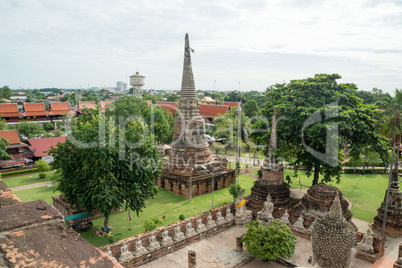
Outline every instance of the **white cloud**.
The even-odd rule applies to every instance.
[[[13,87],[67,87],[114,85],[116,81],[123,80],[138,69],[146,76],[146,88],[180,88],[184,33],[189,32],[191,45],[196,52],[193,58],[197,88],[210,89],[212,80],[217,79],[220,89],[237,89],[239,80],[243,89],[264,89],[271,84],[325,72],[335,72],[341,74],[346,82],[354,82],[361,88],[368,90],[375,86],[390,91],[401,86],[402,56],[401,48],[402,5],[391,1],[314,1],[283,0],[269,1],[118,1],[53,1],[49,0],[35,1],[10,0],[0,2],[0,81]]]

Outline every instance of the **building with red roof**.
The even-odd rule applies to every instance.
[[[6,103],[12,103],[12,101],[8,99],[2,98],[2,102],[3,101]]]
[[[1,168],[9,168],[26,164],[28,160],[27,159],[30,155],[28,151],[27,153],[26,145],[22,143],[21,142],[19,137],[18,130],[6,130],[4,131],[0,131],[0,137],[1,137],[9,141],[9,144],[6,152],[12,156],[13,157],[9,160],[0,160],[0,164]]]
[[[105,112],[107,107],[109,107],[110,104],[114,103],[114,101],[100,101],[100,104],[101,112]]]
[[[241,102],[223,102],[222,106],[223,105],[228,105],[230,108],[237,107],[241,106]]]
[[[34,156],[33,160],[45,159],[48,163],[53,162],[53,157],[48,155],[47,151],[52,147],[57,148],[57,142],[64,143],[66,139],[66,137],[52,137],[50,138],[32,139],[28,139],[29,147],[30,151],[32,152]]]
[[[19,112],[17,105],[18,104],[13,103],[7,104],[2,103],[1,105],[0,103],[0,110],[1,118],[3,118],[7,121],[5,122],[19,122],[20,118],[23,118],[24,116],[23,114]]]
[[[165,102],[160,101],[156,102],[156,105],[158,105],[163,108],[167,110],[172,114],[176,113],[177,108],[178,104],[177,102]]]
[[[202,102],[212,104],[217,104],[217,101],[208,96],[206,97],[205,97],[200,101]]]
[[[50,102],[50,107],[49,109],[50,113],[54,116],[58,116],[62,115],[73,114],[73,113],[70,109],[69,104],[66,102],[52,102],[51,104]]]
[[[31,117],[35,118],[39,120],[48,118],[51,114],[50,112],[46,111],[44,104],[45,103],[24,103],[24,113],[25,117]]]

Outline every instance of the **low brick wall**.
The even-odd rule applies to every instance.
[[[171,253],[187,246],[188,245],[204,239],[213,236],[234,226],[234,219],[202,232],[198,233],[181,241],[176,242],[166,247],[161,246],[159,249],[151,252],[149,250],[145,255],[141,255],[121,264],[125,267],[134,267],[142,265]],[[151,232],[146,232],[130,238],[124,239],[129,251],[134,252],[136,247],[137,236],[139,236],[142,242],[143,247],[149,247],[149,239],[151,235]],[[120,257],[123,240],[118,241],[109,245],[113,256],[117,259]],[[183,233],[185,233],[187,221],[190,220],[193,228],[197,228],[198,215],[179,222],[179,225]],[[226,216],[227,205],[211,210],[212,219],[215,221],[217,217],[218,210],[221,209],[222,218]],[[162,234],[164,227],[161,227],[154,230],[154,234],[159,244],[162,240]],[[175,234],[174,230],[176,227],[176,223],[166,226],[169,236],[173,238]],[[208,211],[200,214],[203,224],[207,224]],[[232,213],[236,212],[233,204],[229,204]],[[98,248],[106,253],[106,246]]]
[[[0,169],[0,173],[5,173],[14,171],[18,171],[22,170],[33,169],[37,167],[34,165],[30,165],[32,166],[26,166],[18,167],[10,168]]]

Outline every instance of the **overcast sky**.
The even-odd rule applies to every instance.
[[[0,86],[7,85],[13,88],[39,88],[48,87],[75,88],[93,86],[115,86],[117,81],[126,81],[126,77],[138,71],[146,77],[144,88],[167,89],[180,89],[185,33],[189,33],[191,46],[195,51],[192,58],[196,89],[213,89],[216,80],[215,88],[221,90],[264,90],[270,85],[313,76],[317,73],[338,73],[344,78],[339,81],[355,83],[361,90],[371,90],[374,86],[391,93],[395,88],[402,88],[402,1],[350,0],[279,0],[179,1],[173,0],[133,1],[71,0],[65,1],[43,0],[0,0]]]

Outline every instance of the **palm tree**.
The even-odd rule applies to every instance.
[[[394,97],[387,93],[382,101],[378,103],[379,107],[384,109],[384,116],[382,128],[382,132],[391,139],[391,143],[393,148],[392,152],[392,156],[390,168],[390,172],[388,186],[386,194],[384,216],[382,230],[382,235],[384,235],[385,230],[385,226],[387,214],[390,185],[391,180],[392,176],[393,164],[395,152],[395,147],[398,146],[398,149],[401,141],[402,125],[401,126],[402,120],[401,121],[402,111],[402,90],[396,88]],[[396,162],[395,166],[398,167],[399,148],[397,151]]]

